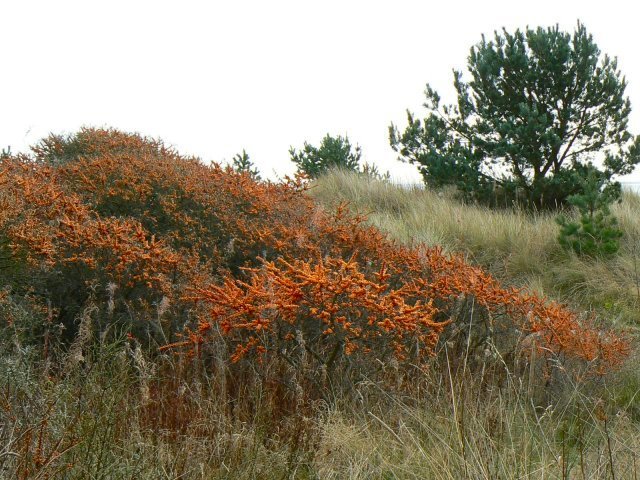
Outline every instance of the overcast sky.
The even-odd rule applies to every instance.
[[[429,82],[447,99],[452,99],[452,68],[464,69],[470,47],[495,29],[559,25],[571,32],[580,18],[603,52],[618,57],[619,67],[628,80],[627,93],[635,109],[630,122],[633,133],[640,132],[640,68],[638,15],[628,10],[630,2],[612,1],[404,1],[297,0],[227,1],[57,1],[0,0],[0,145],[21,151],[50,132],[72,132],[82,126],[109,126],[161,138],[184,153],[197,155],[206,160],[227,161],[244,147],[263,173],[284,175],[294,170],[287,153],[290,146],[301,147],[305,140],[317,145],[325,133],[346,135],[363,148],[363,157],[403,181],[418,178],[414,167],[397,162],[389,146],[387,129],[391,121],[404,125],[406,108],[422,113],[424,83]],[[640,169],[631,178],[640,180]]]

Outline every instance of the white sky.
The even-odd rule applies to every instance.
[[[429,81],[445,99],[453,99],[451,68],[464,69],[470,47],[495,29],[559,25],[571,32],[580,18],[603,52],[618,57],[619,67],[629,82],[627,93],[636,109],[631,118],[632,133],[640,132],[640,68],[638,14],[629,10],[633,2],[610,1],[410,1],[300,0],[224,1],[57,1],[0,0],[0,146],[12,145],[12,151],[21,151],[50,132],[70,133],[82,126],[109,126],[161,138],[184,153],[197,155],[206,160],[227,161],[244,147],[262,172],[270,176],[294,172],[288,153],[289,146],[301,147],[305,139],[316,146],[325,133],[346,135],[363,148],[363,158],[390,172],[400,182],[418,178],[415,167],[400,163],[389,146],[387,130],[391,120],[403,127],[407,108],[422,115],[423,87]],[[640,169],[630,180],[640,180]]]

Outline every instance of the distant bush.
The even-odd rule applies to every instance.
[[[292,147],[289,152],[292,160],[297,166],[299,171],[304,173],[311,178],[316,178],[324,172],[331,168],[340,168],[355,171],[359,169],[361,157],[361,149],[357,145],[353,151],[348,137],[339,136],[333,137],[328,134],[322,139],[319,148],[305,142],[303,150],[298,151]]]

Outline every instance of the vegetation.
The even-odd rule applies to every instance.
[[[472,248],[451,248],[452,242],[421,242],[369,224],[382,217],[365,217],[336,200],[360,189],[350,206],[375,211],[412,229],[406,212],[428,197],[465,217],[469,234],[493,214],[496,236],[514,213],[482,211],[427,192],[408,192],[360,173],[340,171],[323,176],[310,186],[302,177],[277,183],[257,180],[253,174],[183,156],[156,140],[112,130],[84,129],[70,136],[50,136],[34,146],[32,155],[6,155],[0,162],[0,278],[3,288],[0,298],[0,416],[0,470],[11,478],[384,478],[391,477],[479,478],[583,475],[589,479],[635,472],[637,375],[631,365],[633,333],[613,329],[575,303],[571,308],[523,286],[490,262],[463,258]],[[558,247],[556,255],[579,259]],[[624,214],[620,228],[630,233]]]
[[[581,193],[573,195],[568,199],[569,203],[576,207],[580,213],[580,221],[569,221],[563,216],[559,217],[558,222],[561,226],[559,240],[563,247],[573,249],[577,254],[592,256],[615,254],[619,249],[618,239],[624,234],[617,226],[617,219],[611,215],[609,206],[620,194],[618,185],[605,185],[605,179],[593,168],[582,179]]]
[[[626,82],[617,69],[617,61],[606,56],[601,59],[599,48],[581,23],[572,35],[554,28],[496,33],[493,42],[485,39],[471,49],[467,65],[470,78],[465,80],[461,71],[454,71],[454,85],[457,95],[457,104],[441,106],[439,94],[428,85],[425,92],[428,115],[422,122],[408,112],[408,125],[401,134],[395,126],[390,127],[390,143],[403,160],[417,165],[426,183],[434,188],[453,184],[465,198],[492,205],[508,206],[514,203],[541,209],[556,208],[565,204],[570,196],[581,194],[586,173],[594,169],[605,183],[610,184],[614,175],[630,173],[640,159],[640,137],[634,137],[628,130],[628,120],[631,109],[629,99],[624,96]],[[597,169],[591,162],[595,156],[602,156],[602,169]]]
[[[594,311],[607,321],[635,329],[640,319],[638,312],[640,305],[640,247],[638,243],[640,236],[640,196],[630,192],[622,192],[622,202],[611,205],[611,212],[619,219],[618,227],[625,235],[618,240],[620,248],[616,255],[591,257],[577,255],[563,248],[557,241],[557,225],[555,214],[548,212],[532,212],[525,210],[497,210],[481,205],[461,203],[453,192],[438,192],[422,188],[407,188],[339,172],[333,171],[310,189],[310,193],[321,203],[329,205],[345,201],[357,212],[368,212],[368,221],[392,237],[406,244],[422,243],[441,246],[445,252],[459,252],[472,264],[481,266],[504,284],[522,287],[570,305],[577,311]],[[580,214],[568,212],[565,219],[570,222],[580,222]]]
[[[292,160],[297,166],[299,171],[304,173],[311,178],[316,178],[329,169],[333,167],[337,167],[352,171],[356,171],[360,168],[361,152],[360,146],[356,146],[353,152],[348,137],[337,136],[333,137],[328,134],[322,139],[319,148],[305,142],[303,150],[298,151],[292,147],[289,152]]]
[[[242,153],[236,154],[232,159],[232,165],[235,171],[240,172],[240,173],[244,172],[248,173],[251,177],[257,180],[261,179],[258,169],[254,165],[246,151],[243,149]]]

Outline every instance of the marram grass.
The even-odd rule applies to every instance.
[[[613,205],[612,212],[617,218],[624,233],[619,254],[609,259],[587,259],[563,250],[557,240],[559,229],[553,213],[531,213],[515,209],[493,210],[482,206],[463,204],[446,192],[436,192],[425,188],[400,186],[344,171],[336,170],[317,180],[309,192],[315,199],[328,205],[346,201],[353,210],[368,215],[369,222],[386,232],[393,238],[405,243],[422,242],[432,245],[442,245],[445,251],[463,253],[470,262],[486,268],[504,283],[527,288],[583,310],[595,310],[604,320],[633,329],[640,321],[640,195],[625,191],[621,203]]]

